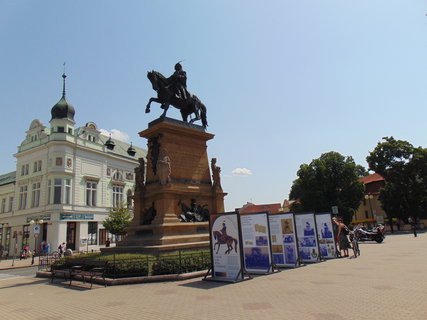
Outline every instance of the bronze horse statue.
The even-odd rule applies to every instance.
[[[228,235],[224,238],[221,232],[219,231],[213,231],[214,239],[216,240],[213,250],[215,250],[215,248],[218,244],[218,247],[216,253],[218,253],[219,249],[221,244],[227,244],[227,249],[224,254],[228,254],[232,251],[233,247],[233,241],[234,243],[234,248],[237,253],[237,243],[238,243],[237,239],[234,238]]]
[[[157,93],[157,98],[153,97],[149,99],[145,112],[150,113],[150,106],[153,101],[161,104],[161,107],[164,111],[161,117],[165,117],[169,106],[171,105],[180,110],[183,122],[188,122],[188,116],[194,113],[195,117],[190,119],[190,124],[201,119],[203,127],[207,127],[207,119],[206,115],[207,111],[204,105],[196,95],[190,94],[188,98],[184,99],[176,96],[170,86],[168,79],[160,73],[156,71],[149,71],[147,76],[151,83],[153,88]]]

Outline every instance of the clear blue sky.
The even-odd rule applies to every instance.
[[[230,194],[226,197],[226,209],[231,210],[249,201],[259,204],[281,202],[287,197],[299,166],[331,150],[353,156],[357,163],[366,166],[365,158],[383,136],[393,136],[426,147],[427,92],[426,87],[427,65],[427,2],[419,0],[377,0],[345,1],[341,0],[223,1],[34,1],[0,0],[0,75],[1,141],[0,174],[15,170],[14,154],[32,120],[38,118],[47,126],[50,119],[50,109],[61,97],[62,64],[66,60],[67,84],[67,99],[76,109],[75,119],[79,127],[92,120],[101,128],[108,130],[116,129],[126,133],[134,144],[145,148],[146,142],[136,134],[162,113],[155,103],[149,116],[143,113],[147,100],[155,94],[146,77],[146,72],[154,69],[168,76],[172,73],[174,64],[181,59],[188,76],[188,89],[202,100],[208,109],[209,131],[216,136],[208,145],[208,157],[217,157],[222,170],[222,188]],[[251,175],[232,174],[236,168],[250,169]],[[174,108],[167,115],[178,118],[179,114]]]

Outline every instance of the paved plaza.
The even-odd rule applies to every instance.
[[[409,234],[388,236],[383,244],[369,243],[361,243],[362,255],[356,259],[336,259],[268,275],[258,276],[251,280],[233,284],[203,281],[199,278],[177,282],[139,284],[107,287],[97,285],[91,290],[79,287],[70,287],[64,283],[51,284],[48,279],[29,277],[0,278],[0,319],[199,319],[305,319],[310,320],[371,319],[427,319],[427,234],[421,234],[416,238]],[[1,261],[0,267],[4,267],[5,261]]]

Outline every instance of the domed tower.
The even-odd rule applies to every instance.
[[[67,133],[73,135],[74,133],[74,127],[75,123],[74,119],[75,111],[74,107],[66,101],[65,94],[65,81],[66,77],[65,72],[62,76],[63,80],[63,91],[61,99],[52,107],[51,112],[52,117],[50,121],[51,129],[51,133]]]

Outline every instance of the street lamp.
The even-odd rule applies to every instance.
[[[34,228],[34,235],[35,243],[34,252],[33,252],[31,264],[33,265],[34,263],[34,258],[36,253],[37,243],[37,238],[39,234],[39,230],[38,229],[36,233],[36,225]],[[38,225],[42,225],[43,224],[43,220],[38,220],[37,223]],[[32,220],[28,223],[31,225],[34,225],[36,221]]]
[[[370,208],[372,220],[374,218],[372,206],[372,204],[371,200],[373,199],[373,195],[371,194],[367,194],[364,196],[365,200],[368,200]]]

